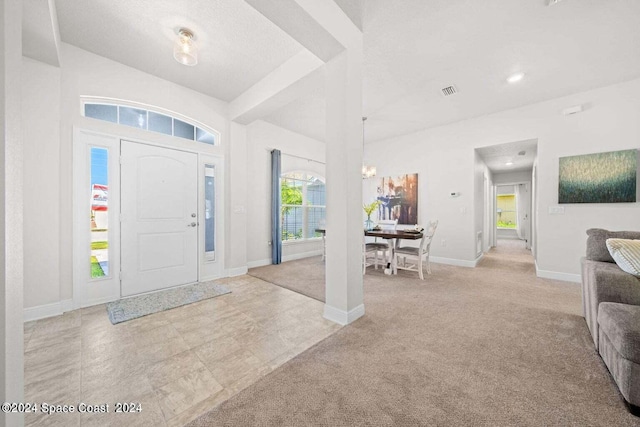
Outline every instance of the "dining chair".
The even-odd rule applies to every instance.
[[[430,221],[421,239],[419,247],[405,246],[401,246],[401,241],[397,240],[397,246],[394,252],[396,268],[402,270],[417,271],[421,280],[424,280],[423,269],[423,260],[426,260],[426,269],[428,274],[431,274],[429,257],[430,253],[430,246],[438,224],[438,220]],[[407,257],[414,259],[415,263],[407,264]]]
[[[367,248],[366,243],[363,236],[363,275],[367,274],[366,273],[366,268],[372,265],[375,265],[376,270],[377,268],[377,249],[373,247],[369,248]],[[374,255],[374,256],[373,260],[370,260],[367,256],[368,253],[372,253],[373,251]]]
[[[378,254],[381,253],[383,254],[381,261],[385,261],[390,262],[391,256],[390,251],[391,247],[388,242],[378,241],[377,236],[374,242],[365,243],[363,261],[363,274],[366,274],[366,267],[372,264],[377,271],[378,265]],[[383,230],[387,230],[396,231],[398,220],[381,220],[376,223]],[[367,263],[367,254],[371,253],[374,253],[374,263]],[[384,267],[384,263],[380,265]]]

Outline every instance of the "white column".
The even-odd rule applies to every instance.
[[[326,64],[326,180],[327,200],[326,223],[327,228],[326,245],[326,302],[323,317],[340,324],[349,324],[364,314],[362,264],[363,225],[362,218],[362,183],[361,170],[363,150],[362,143],[362,42],[360,37],[360,42],[354,44]]]
[[[225,165],[229,171],[228,177],[231,178],[227,181],[228,197],[227,222],[228,226],[227,245],[227,257],[226,264],[230,276],[246,274],[247,270],[247,215],[246,211],[248,191],[248,184],[247,155],[247,135],[246,126],[231,121],[230,130],[228,160]]]
[[[4,0],[0,6],[0,43],[2,50],[0,65],[0,243],[0,342],[1,385],[0,402],[23,402],[24,392],[23,320],[23,243],[22,164],[20,75],[22,59],[22,2],[15,0]],[[0,416],[0,426],[8,425],[17,426],[23,425],[25,419],[19,414],[2,414]]]

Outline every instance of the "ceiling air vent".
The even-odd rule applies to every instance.
[[[457,93],[457,88],[456,90],[455,86],[452,85],[441,89],[443,95],[445,96],[449,96],[453,95]]]

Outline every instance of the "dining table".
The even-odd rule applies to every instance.
[[[395,251],[400,240],[420,240],[423,236],[424,233],[410,229],[406,230],[377,230],[373,229],[371,230],[364,230],[364,235],[368,237],[376,237],[385,239],[389,241],[389,245],[391,249],[391,261],[385,269],[385,274],[397,274],[397,261],[395,255]],[[323,249],[322,260],[324,260],[326,252],[326,243],[325,239],[326,233],[326,228],[316,228],[315,231],[322,234],[323,242]]]
[[[385,274],[397,274],[397,260],[395,254],[396,249],[400,240],[417,240],[423,238],[423,233],[419,231],[411,229],[405,230],[377,230],[365,230],[364,235],[368,237],[376,237],[385,239],[389,241],[389,246],[391,249],[391,259],[384,271],[385,271]]]

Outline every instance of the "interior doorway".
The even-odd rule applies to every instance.
[[[537,197],[536,190],[537,139],[531,139],[484,147],[477,148],[477,170],[482,171],[484,191],[477,196],[483,195],[484,211],[484,221],[477,220],[477,223],[484,223],[483,233],[486,237],[486,250],[495,252],[500,247],[499,254],[504,254],[511,250],[521,252],[525,256],[533,257],[535,246]],[[480,188],[479,178],[476,178],[476,187]]]
[[[531,186],[530,181],[510,184],[500,184],[496,185],[495,216],[495,224],[496,246],[521,247],[527,249],[531,249]]]

